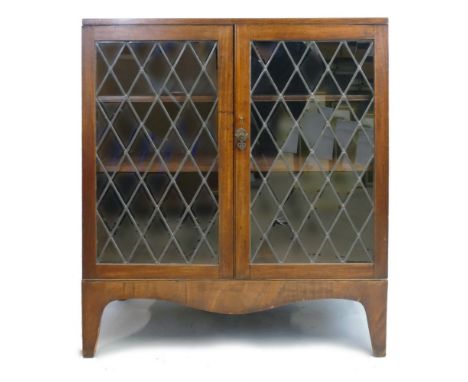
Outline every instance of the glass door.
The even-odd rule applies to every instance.
[[[232,27],[160,26],[134,28],[124,27],[116,28],[96,27],[92,30],[88,47],[95,70],[92,83],[93,101],[89,106],[95,117],[92,123],[94,135],[84,137],[93,140],[94,152],[89,154],[95,160],[93,174],[95,178],[93,272],[104,275],[130,275],[135,268],[149,276],[232,277],[232,238],[228,234],[232,224],[232,191],[231,182],[223,182],[224,178],[232,177],[232,146],[229,142],[232,130],[229,114],[232,110],[231,86],[228,82],[232,68]]]
[[[237,114],[236,184],[242,184],[242,190],[236,199],[236,210],[242,209],[249,210],[237,224],[238,236],[249,238],[236,246],[238,259],[236,273],[240,277],[326,277],[329,269],[333,275],[343,274],[353,278],[372,275],[375,258],[374,242],[375,186],[375,115],[376,111],[375,72],[375,40],[372,29],[364,26],[342,29],[335,27],[309,26],[270,28],[259,26],[239,27],[237,48],[241,64],[237,78],[242,77],[242,84],[236,100]]]

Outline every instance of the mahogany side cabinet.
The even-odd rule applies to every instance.
[[[388,202],[388,61],[387,22],[385,18],[348,19],[83,19],[82,35],[83,123],[82,147],[83,163],[83,262],[82,289],[83,357],[92,357],[95,353],[102,311],[110,301],[137,298],[163,299],[210,312],[238,314],[260,311],[296,301],[329,298],[358,300],[365,308],[374,356],[385,356],[386,344]]]

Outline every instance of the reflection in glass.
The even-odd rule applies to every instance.
[[[373,165],[374,159],[373,42],[367,41],[256,41],[251,43],[251,259],[253,263],[371,262],[373,254]]]
[[[96,135],[97,259],[98,263],[148,263],[207,264],[218,263],[217,241],[218,219],[217,126],[217,44],[213,41],[104,41],[96,43]]]

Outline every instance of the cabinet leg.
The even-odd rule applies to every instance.
[[[176,302],[194,308],[218,313],[237,314],[260,311],[297,301],[328,298],[350,299],[361,302],[366,312],[371,341],[374,355],[382,358],[386,353],[387,280],[228,280],[83,280],[82,288],[83,357],[94,357],[102,313],[109,301],[136,298],[146,298],[159,299]]]
[[[374,287],[372,292],[361,301],[364,307],[366,312],[373,352],[374,356],[379,357],[384,357],[386,354],[386,322],[387,312],[386,314],[387,306],[387,283]]]
[[[94,357],[100,327],[101,319],[103,311],[109,300],[103,296],[103,294],[95,284],[84,281],[82,283],[82,339],[83,343],[82,352],[83,357],[88,358]]]

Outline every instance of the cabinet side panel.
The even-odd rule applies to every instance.
[[[389,159],[388,155],[389,149],[389,134],[388,130],[389,126],[388,107],[388,27],[386,26],[376,26],[375,47],[375,113],[376,117],[375,140],[375,225],[374,229],[375,243],[375,277],[380,278],[386,278],[388,265],[388,193]]]
[[[96,247],[96,226],[95,211],[96,207],[95,192],[96,177],[95,158],[95,104],[94,100],[95,74],[94,28],[90,27],[83,27],[82,30],[82,224],[83,278],[91,278],[94,276]]]

